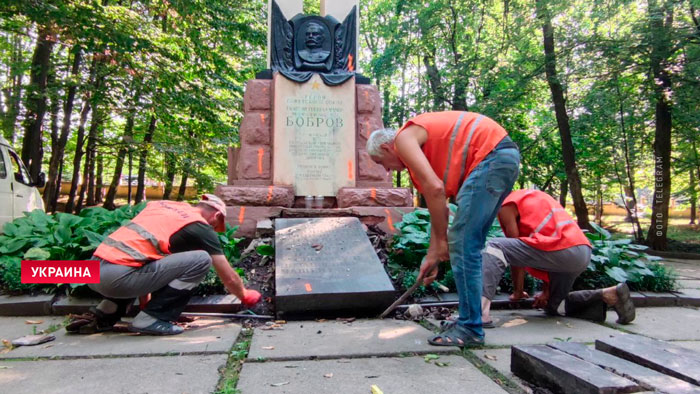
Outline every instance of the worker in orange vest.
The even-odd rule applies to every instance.
[[[495,326],[489,314],[491,302],[507,265],[511,267],[514,291],[510,298],[516,300],[530,297],[523,291],[524,269],[543,281],[543,289],[535,298],[534,307],[543,308],[548,315],[564,315],[598,321],[605,321],[608,306],[612,306],[618,314],[618,323],[627,324],[635,319],[635,309],[631,300],[628,286],[624,283],[603,289],[570,292],[574,281],[589,265],[592,250],[590,242],[574,220],[557,201],[543,191],[523,189],[512,192],[504,201],[497,216],[506,238],[496,238],[489,241],[483,251],[483,277],[482,320],[486,329]]]
[[[255,290],[246,289],[241,279],[225,257],[217,232],[225,231],[226,206],[222,200],[213,194],[205,194],[196,206],[181,202],[167,201],[149,202],[143,210],[128,223],[106,237],[94,253],[94,258],[100,260],[100,282],[88,286],[105,297],[88,315],[80,316],[66,326],[67,331],[77,333],[91,333],[111,330],[115,323],[119,321],[135,298],[152,294],[151,298],[134,319],[129,329],[134,332],[155,335],[175,335],[183,332],[183,328],[175,324],[190,298],[193,290],[204,278],[213,264],[217,274],[228,291],[238,297],[245,306],[255,305],[261,298],[261,294]]]
[[[487,232],[503,200],[508,194],[518,176],[520,156],[516,145],[498,123],[483,115],[471,112],[449,111],[422,114],[409,119],[399,130],[383,129],[372,132],[367,142],[367,150],[371,158],[389,170],[408,169],[414,185],[424,197],[431,217],[431,236],[429,249],[420,269],[419,276],[427,286],[436,278],[439,262],[450,260],[459,294],[459,319],[440,334],[429,338],[429,343],[440,346],[467,346],[483,344],[484,336],[481,319],[481,289],[482,285],[481,254]],[[448,209],[446,203],[447,197],[456,197],[458,208],[454,221],[448,232]]]

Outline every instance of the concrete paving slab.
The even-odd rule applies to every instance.
[[[531,388],[527,386],[523,380],[513,374],[510,369],[511,352],[511,348],[504,348],[502,349],[477,349],[471,350],[476,356],[518,385],[522,390],[529,394],[533,392]]]
[[[673,259],[669,258],[666,258],[658,262],[665,266],[673,268],[677,275],[679,279],[685,279],[700,280],[700,260]]]
[[[67,358],[113,356],[136,356],[155,355],[227,353],[240,333],[241,326],[237,324],[218,319],[201,319],[193,322],[188,330],[180,335],[159,337],[121,333],[104,333],[89,335],[71,335],[62,330],[55,332],[56,340],[44,345],[21,347],[4,354],[0,354],[0,359],[17,358]]]
[[[33,334],[33,326],[36,326],[37,332],[48,329],[51,325],[58,325],[63,322],[64,318],[60,316],[23,316],[19,317],[0,317],[0,340],[4,339],[11,340],[23,336]],[[40,321],[43,323],[37,324],[27,324],[26,321],[32,321],[36,322]]]
[[[619,325],[614,321],[618,318],[614,312],[608,312],[608,316],[606,322],[612,326],[619,327],[631,332],[650,337],[663,340],[700,340],[700,312],[697,308],[689,307],[659,307],[655,308],[638,308],[636,311],[636,318],[630,325]]]
[[[52,393],[60,394],[91,393],[168,393],[210,393],[214,391],[219,379],[218,369],[226,363],[227,355],[205,355],[158,357],[142,357],[66,360],[22,361],[0,361],[0,386],[3,392],[17,394]]]
[[[22,316],[47,315],[51,313],[51,305],[55,296],[52,293],[51,295],[43,294],[42,295],[30,296],[31,295],[12,296],[0,295],[0,316]]]
[[[311,393],[351,393],[364,394],[369,393],[372,385],[376,385],[385,393],[405,393],[426,394],[477,391],[482,394],[506,393],[505,391],[461,356],[452,355],[448,356],[444,355],[428,364],[423,357],[351,359],[248,363],[244,364],[237,387],[243,394],[268,393],[306,394]],[[444,367],[435,366],[435,361],[450,364]]]
[[[496,323],[497,328],[485,330],[485,344],[491,346],[502,346],[536,344],[543,344],[559,340],[568,340],[576,342],[592,343],[597,338],[617,333],[617,330],[584,320],[564,317],[548,317],[542,311],[534,310],[520,310],[518,311],[492,311],[491,315]],[[616,314],[613,312],[608,312],[608,316]],[[435,325],[436,321],[428,320]]]
[[[700,280],[686,279],[682,279],[677,281],[678,283],[679,289],[700,289]]]
[[[455,352],[457,348],[431,346],[426,341],[432,333],[414,322],[385,319],[387,320],[358,320],[351,323],[344,323],[337,321],[322,322],[308,321],[294,322],[283,325],[283,330],[264,330],[256,327],[248,356],[252,359],[263,358],[269,360],[283,360],[321,358],[384,356],[398,355],[404,353],[434,353]]]
[[[700,341],[673,341],[672,343],[679,346],[684,347],[688,349],[694,350],[696,352],[700,355]]]
[[[673,293],[678,297],[678,306],[689,306],[700,307],[700,289],[682,289],[677,292]]]

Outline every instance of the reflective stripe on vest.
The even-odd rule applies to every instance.
[[[484,115],[480,115],[474,122],[469,132],[468,137],[466,143],[467,148],[463,150],[463,154],[462,159],[460,166],[461,170],[459,180],[463,179],[466,169],[466,164],[468,156],[468,148],[470,144],[475,130],[477,126],[484,117]]]
[[[144,228],[136,223],[130,222],[124,226],[128,228],[137,233],[152,244],[158,253],[162,256],[166,255],[161,249],[159,243],[157,239],[153,234],[149,232]]]
[[[459,117],[452,132],[448,149],[448,153],[446,167],[444,174],[443,181],[444,184],[447,184],[452,156],[454,145],[455,140],[457,136],[463,119],[466,113],[462,113]],[[468,149],[468,145],[465,150],[466,152]],[[472,130],[473,133],[473,127]]]
[[[520,234],[519,239],[533,248],[544,251],[555,251],[564,249],[574,246],[583,245],[590,246],[590,242],[578,226],[575,221],[555,199],[543,192],[534,190],[518,190],[513,192],[504,200],[503,205],[514,204],[518,211],[518,230]]]
[[[143,262],[148,262],[149,258],[138,251],[134,249],[120,241],[118,241],[108,237],[106,237],[103,241],[104,244],[111,247],[116,249],[130,256],[135,260]]]

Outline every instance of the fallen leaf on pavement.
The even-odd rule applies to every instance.
[[[569,323],[565,323],[565,325],[569,328],[574,328],[574,327],[573,325]]]
[[[374,378],[378,378],[380,376],[378,375],[368,375],[364,377],[370,379]]]
[[[449,362],[435,362],[435,365],[439,367],[445,367],[449,366]]]
[[[323,375],[325,376],[323,377],[327,378],[331,378],[333,377],[333,373],[328,373]]]
[[[33,325],[42,324],[43,322],[43,320],[27,320],[26,319],[25,324]]]
[[[490,360],[496,361],[497,359],[498,358],[494,355],[492,355],[486,354],[484,357]]]
[[[518,325],[526,324],[528,321],[524,319],[520,318],[516,318],[503,324],[502,327],[508,328],[509,327],[520,326]]]
[[[273,387],[278,387],[289,384],[289,381],[284,381],[286,382],[274,383],[270,385]]]
[[[274,323],[279,325],[284,324],[288,323],[287,322],[286,320],[275,320]]]
[[[272,350],[276,347],[272,346],[263,346],[262,349],[265,350]]]
[[[0,366],[0,369],[9,369],[13,367],[7,366]]]
[[[371,385],[371,394],[383,394],[383,391],[376,385]]]
[[[440,358],[441,357],[435,354],[428,354],[424,356],[424,361],[428,363],[432,360],[436,360]]]
[[[323,247],[323,245],[321,244],[315,244],[310,247],[314,248],[316,251],[320,251]]]

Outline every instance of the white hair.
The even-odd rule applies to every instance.
[[[397,133],[395,129],[387,128],[379,129],[372,132],[367,141],[366,149],[370,156],[377,157],[382,157],[381,145],[387,143],[393,145],[393,143]]]

